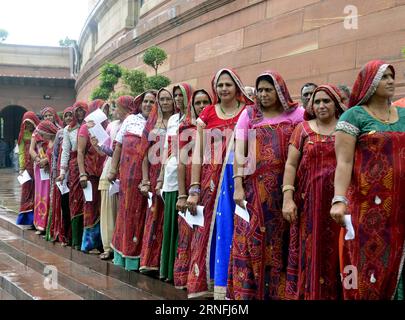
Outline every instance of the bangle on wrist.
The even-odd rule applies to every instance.
[[[243,180],[244,176],[245,175],[240,174],[236,174],[238,175],[235,175],[232,177],[233,179],[238,178],[242,178]]]
[[[145,181],[147,180],[141,182],[142,185],[149,185],[147,186],[151,185],[150,181]]]
[[[333,197],[332,202],[332,206],[337,203],[341,202],[345,204],[347,206],[349,202],[348,203],[348,199],[344,196],[341,196],[337,195]]]
[[[179,200],[180,199],[187,199],[188,197],[188,195],[179,195],[177,199]]]
[[[283,193],[290,190],[294,192],[295,192],[295,187],[292,185],[286,185],[282,187],[282,191]]]
[[[201,191],[201,189],[199,187],[193,186],[189,189],[189,194],[197,194],[199,195]]]
[[[81,177],[79,178],[86,176],[84,177],[88,177],[88,174],[86,173],[81,173],[79,177]]]

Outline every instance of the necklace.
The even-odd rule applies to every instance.
[[[233,117],[239,109],[240,105],[240,101],[238,101],[238,104],[235,111],[233,113],[229,114],[225,112],[221,105],[220,103],[219,105],[220,109],[222,113],[226,116],[230,116]]]
[[[319,134],[325,136],[327,136],[321,140],[323,141],[321,142],[325,142],[328,138],[332,138],[331,137],[335,131],[335,129],[334,129],[328,134],[322,134],[321,131],[320,127],[318,123],[318,119],[316,119],[315,124],[316,122],[317,129]]]
[[[382,122],[386,124],[389,124],[390,123],[391,113],[391,107],[389,107],[388,116],[388,118],[386,120],[381,118],[382,117],[379,117],[368,105],[367,107],[375,118],[376,118]]]

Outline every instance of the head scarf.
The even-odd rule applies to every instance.
[[[29,122],[34,125],[34,129],[36,128],[40,121],[36,114],[34,112],[30,111],[29,111],[25,113],[24,113],[20,130],[18,138],[18,145],[21,143],[26,129],[25,127],[27,122]]]
[[[40,122],[36,129],[37,132],[42,135],[45,134],[56,135],[59,129],[54,123],[48,120],[44,120]]]
[[[139,112],[136,109],[135,103],[135,99],[131,96],[127,95],[124,96],[121,96],[115,100],[116,105],[123,109],[127,113],[131,114],[135,114]]]
[[[250,99],[247,93],[246,94],[245,88],[242,82],[237,74],[232,69],[224,68],[218,71],[212,80],[212,84],[211,82],[214,99],[213,104],[217,104],[220,100],[218,96],[217,89],[216,89],[218,81],[220,77],[223,73],[226,73],[230,75],[239,90],[239,93],[237,93],[237,100],[246,104],[246,105],[250,105],[254,103],[254,101]]]
[[[52,114],[54,118],[54,123],[55,125],[60,127],[60,129],[63,125],[63,123],[56,111],[53,107],[44,107],[41,111],[41,116],[44,117],[47,112],[53,113]]]
[[[191,100],[188,105],[187,108],[187,112],[186,117],[182,124],[180,125],[180,129],[183,130],[193,126],[193,120],[195,121],[198,117],[195,110],[194,104],[197,94],[202,93],[207,95],[211,105],[212,103],[212,99],[210,95],[206,90],[202,89],[197,89],[193,94]]]
[[[67,107],[63,112],[63,122],[64,126],[66,126],[65,119],[65,115],[68,113],[72,113],[72,118],[73,116],[73,107],[71,106],[69,107]],[[73,122],[73,119],[72,120]]]
[[[176,89],[180,89],[183,95],[184,103],[184,107],[187,113],[187,109],[192,97],[192,86],[187,83],[181,83],[173,87],[172,94],[173,98]],[[181,112],[177,106],[175,106],[176,110],[176,112]],[[175,100],[174,103],[176,104]]]
[[[85,111],[85,114],[89,113],[88,112],[88,106],[86,102],[77,102],[72,106],[73,112],[73,119],[69,126],[69,131],[72,131],[78,127],[78,121],[76,115],[76,111],[79,109],[81,109]]]
[[[395,70],[393,66],[384,62],[380,60],[372,60],[363,67],[358,75],[353,87],[349,102],[349,108],[357,105],[361,105],[367,103],[369,99],[373,96],[381,80],[383,75],[387,68],[390,68],[395,78]]]
[[[142,104],[144,99],[147,94],[152,94],[155,98],[156,100],[157,92],[158,91],[152,90],[148,90],[135,97],[134,102],[134,111],[131,113],[136,114],[143,112],[142,111]]]
[[[105,102],[105,101],[101,99],[98,99],[91,101],[88,107],[88,111],[86,115],[86,116],[90,115],[90,114],[98,109],[100,109],[104,106]],[[131,98],[133,99],[132,96]]]
[[[327,84],[325,85],[321,85],[316,88],[313,93],[308,103],[306,110],[305,109],[304,119],[307,120],[315,119],[316,118],[313,107],[314,101],[315,96],[317,92],[322,91],[326,93],[333,101],[335,105],[337,113],[340,116],[343,112],[347,110],[347,106],[343,103],[341,94],[338,88],[335,86],[331,84]]]
[[[257,77],[256,82],[256,91],[258,91],[258,85],[261,80],[266,80],[266,78],[271,78],[275,88],[279,100],[285,112],[292,112],[298,107],[298,103],[293,101],[290,95],[289,91],[285,82],[281,75],[278,72],[271,70],[266,71]],[[257,104],[259,105],[260,103],[258,100]]]

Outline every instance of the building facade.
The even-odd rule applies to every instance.
[[[286,80],[294,98],[298,98],[301,85],[306,82],[345,84],[351,86],[361,66],[371,59],[379,58],[393,63],[397,70],[397,96],[405,96],[405,83],[404,79],[405,63],[401,51],[405,46],[405,0],[381,0],[377,1],[359,0],[218,0],[101,0],[92,2],[93,7],[81,35],[79,42],[80,61],[76,84],[78,99],[87,99],[98,84],[99,69],[106,60],[133,69],[141,69],[151,75],[154,71],[142,63],[142,53],[152,45],[158,45],[168,52],[168,60],[158,71],[171,79],[173,83],[187,81],[195,87],[210,89],[210,80],[220,67],[230,67],[235,69],[246,85],[252,85],[258,74],[265,70],[274,69],[280,72]]]

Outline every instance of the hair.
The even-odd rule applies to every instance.
[[[310,82],[307,83],[306,83],[301,87],[301,91],[300,91],[302,95],[302,92],[304,88],[312,86],[316,88],[318,87],[318,85],[314,83]]]

